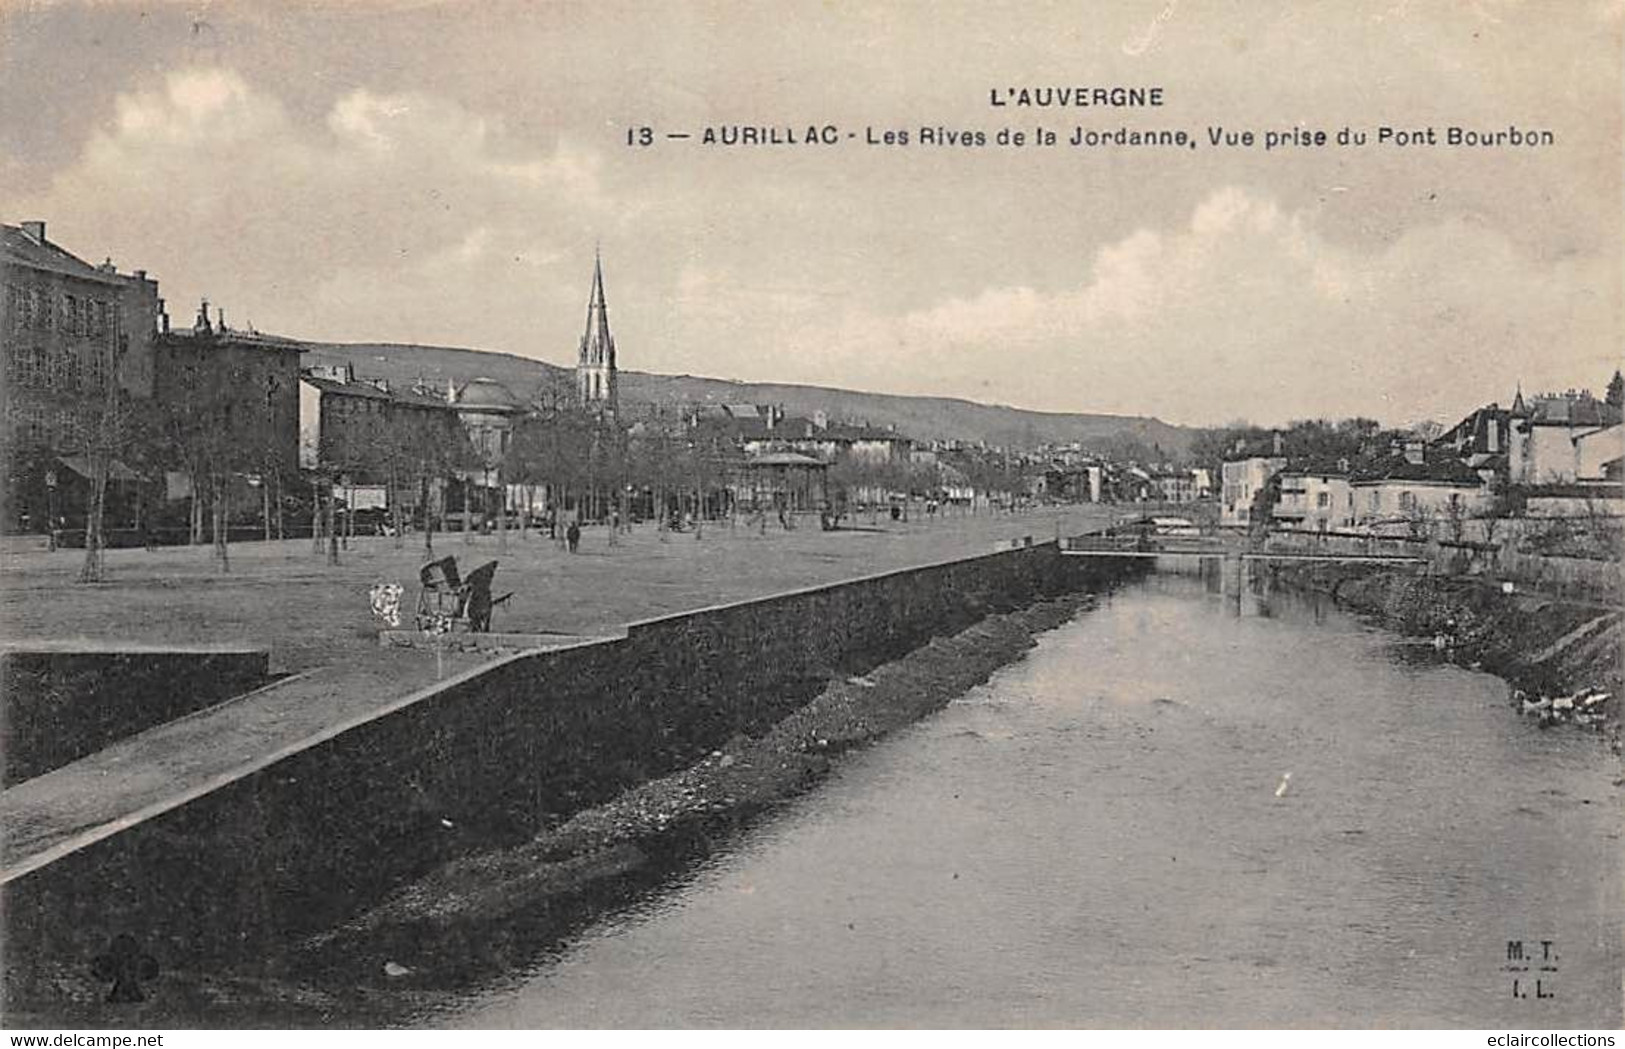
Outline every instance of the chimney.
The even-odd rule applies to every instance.
[[[1275,456],[1281,456],[1283,452],[1283,439],[1281,433],[1277,432],[1273,434],[1273,452]]]
[[[46,223],[42,221],[24,221],[20,225],[24,233],[35,242],[40,245],[46,245]]]

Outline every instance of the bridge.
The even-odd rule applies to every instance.
[[[1373,563],[1427,565],[1429,558],[1419,553],[1396,550],[1395,546],[1404,542],[1387,537],[1316,539],[1288,544],[1267,540],[1261,544],[1240,536],[1107,535],[1095,533],[1062,540],[1062,554],[1075,557],[1236,559],[1240,561],[1291,562]]]

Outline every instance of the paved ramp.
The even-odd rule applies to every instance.
[[[103,750],[0,793],[0,884],[8,882],[75,850],[158,815],[358,725],[408,705],[441,686],[475,676],[527,654],[445,653],[440,667],[433,653],[398,649],[302,673],[123,740]],[[593,640],[558,635],[552,649]]]

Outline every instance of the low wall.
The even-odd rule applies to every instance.
[[[0,649],[0,754],[4,754],[3,783],[6,787],[89,755],[116,741],[254,689],[268,680],[268,652],[254,649],[162,649],[16,643]]]
[[[1054,542],[631,624],[625,636],[509,658],[419,693],[391,712],[326,739],[185,804],[6,881],[3,887],[6,999],[43,1005],[63,999],[62,965],[82,967],[118,933],[129,932],[170,972],[207,973],[228,962],[241,969],[267,957],[269,947],[330,927],[382,899],[389,891],[462,854],[520,842],[636,784],[686,766],[738,734],[757,734],[812,698],[830,674],[861,672],[993,612],[1016,608],[1044,594],[1106,585],[1147,566],[1061,556]]]
[[[1563,597],[1620,602],[1625,599],[1625,567],[1619,559],[1609,560],[1522,553],[1515,549],[1515,537],[1504,537],[1500,543],[1465,536],[1462,540],[1364,536],[1344,533],[1324,534],[1275,532],[1270,535],[1267,547],[1273,550],[1301,550],[1305,552],[1360,554],[1400,554],[1424,558],[1433,571],[1461,575],[1489,576]]]

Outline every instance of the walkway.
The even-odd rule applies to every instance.
[[[245,639],[271,646],[273,665],[298,672],[281,682],[151,730],[0,794],[0,883],[177,806],[367,720],[411,703],[441,681],[478,673],[517,656],[447,653],[440,668],[432,652],[377,647],[379,624],[369,614],[365,590],[380,579],[413,580],[422,549],[397,550],[387,538],[359,542],[338,569],[327,569],[305,541],[237,547],[231,576],[210,574],[206,550],[111,551],[112,583],[78,587],[61,578],[78,563],[71,551],[6,558],[3,618],[13,636],[59,637],[72,622],[82,633],[151,642]],[[601,531],[574,557],[541,538],[510,537],[508,553],[499,553],[493,537],[438,542],[436,551],[470,561],[500,557],[499,588],[519,591],[497,628],[560,631],[553,648],[618,631],[624,622],[989,551],[996,541],[1097,527],[1108,516],[1102,508],[887,525],[876,531],[750,533],[713,527],[699,542],[690,534],[661,539],[649,528],[610,547]]]

